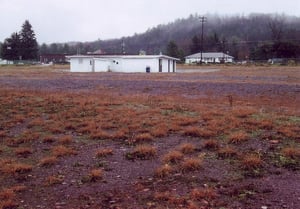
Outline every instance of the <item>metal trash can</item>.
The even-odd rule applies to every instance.
[[[150,67],[148,65],[146,68],[146,73],[150,73]]]

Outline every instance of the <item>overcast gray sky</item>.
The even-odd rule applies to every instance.
[[[184,18],[196,13],[201,14],[208,14],[231,15],[233,14],[246,15],[250,13],[275,13],[300,16],[300,0],[0,0],[0,41],[2,42],[14,32],[19,31],[24,21],[28,19],[32,25],[39,43],[46,43],[76,41],[93,41],[99,39],[119,38],[124,36],[128,36],[146,31],[146,30],[159,24],[164,24],[173,21],[178,18]]]

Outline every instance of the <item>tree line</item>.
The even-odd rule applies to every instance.
[[[231,16],[205,15],[207,20],[204,24],[204,29],[203,33],[204,39],[202,44],[201,39],[201,29],[200,14],[191,15],[187,18],[178,19],[173,22],[151,28],[143,33],[117,39],[103,40],[99,39],[92,42],[84,42],[54,43],[37,45],[34,33],[29,22],[25,20],[20,33],[13,33],[11,37],[5,40],[2,47],[2,58],[9,57],[16,59],[34,59],[40,54],[86,54],[100,49],[107,54],[123,54],[124,49],[126,54],[139,54],[140,51],[144,51],[148,54],[157,54],[162,53],[182,59],[186,56],[195,53],[200,52],[201,48],[205,52],[222,52],[227,53],[239,60],[266,60],[272,58],[285,58],[300,59],[300,17],[272,14],[251,14],[246,16],[242,15]]]
[[[3,59],[12,60],[36,60],[38,57],[38,50],[39,50],[37,41],[33,30],[31,25],[27,19],[22,26],[22,28],[20,32],[15,32],[8,38],[6,38],[0,48],[1,48],[1,56]]]

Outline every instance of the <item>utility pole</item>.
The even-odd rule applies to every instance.
[[[199,18],[202,25],[201,28],[202,28],[201,33],[201,50],[200,54],[201,52],[201,57],[200,64],[202,64],[203,56],[203,39],[204,33],[203,35],[204,25],[205,21],[206,23],[207,18],[204,16],[203,16],[199,17]]]
[[[125,45],[126,47],[125,42],[123,38],[121,46],[122,48],[122,54],[125,55],[126,54],[125,47]]]

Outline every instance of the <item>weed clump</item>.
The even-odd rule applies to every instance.
[[[186,159],[180,164],[180,168],[182,172],[186,172],[198,170],[202,167],[202,163],[203,165],[202,159],[198,158],[190,158]]]
[[[21,157],[25,157],[25,158],[29,156],[29,155],[33,153],[33,150],[31,148],[25,147],[19,147],[21,148],[17,148],[15,151],[15,154]]]
[[[300,160],[300,150],[299,148],[291,147],[285,147],[287,148],[283,148],[281,152],[282,152],[282,154],[286,157],[288,157],[292,159],[297,159],[299,158]]]
[[[41,159],[39,163],[40,166],[42,166],[46,167],[54,165],[58,161],[56,156],[49,156],[51,157],[46,157]]]
[[[110,155],[113,155],[113,150],[108,148],[104,149],[100,149],[96,151],[96,157],[99,158],[106,157]]]
[[[248,170],[258,169],[258,168],[262,167],[263,162],[261,158],[257,155],[253,154],[247,154],[247,155],[243,157],[242,161],[242,165],[243,169]]]
[[[217,193],[211,188],[203,188],[199,189],[201,188],[196,188],[191,191],[190,195],[193,200],[202,201],[200,200],[205,200],[209,201],[215,199],[217,197]]]
[[[218,149],[219,148],[219,144],[217,140],[213,139],[208,139],[210,140],[205,140],[203,144],[203,147],[207,149],[214,150]]]
[[[168,176],[174,172],[174,170],[169,164],[165,164],[155,170],[155,176],[160,177],[158,178],[163,178]]]
[[[56,146],[52,148],[52,152],[54,156],[59,157],[68,156],[77,154],[77,152],[71,148],[66,147],[62,145],[57,145],[59,146]]]
[[[179,149],[182,153],[186,154],[190,154],[192,153],[196,150],[196,146],[194,144],[190,143],[183,143],[185,144],[181,144],[179,147]]]
[[[137,135],[136,135],[133,140],[134,143],[145,143],[153,141],[153,136],[151,134],[147,133],[142,133]]]
[[[139,159],[144,160],[148,160],[156,156],[157,151],[156,147],[155,147],[148,145],[139,145],[135,147],[133,151],[126,154],[126,158],[130,160]]]
[[[229,158],[237,156],[238,153],[233,147],[227,146],[226,147],[220,148],[217,153],[219,158]]]
[[[242,131],[238,131],[238,132],[231,133],[228,137],[230,143],[238,143],[248,140],[248,134],[246,132]]]
[[[170,151],[170,152],[163,156],[163,161],[166,163],[173,163],[175,164],[180,162],[183,158],[184,157],[182,153],[178,151]]]
[[[91,182],[95,182],[103,178],[103,170],[101,169],[92,169],[89,174],[88,177],[89,177],[89,181]]]

